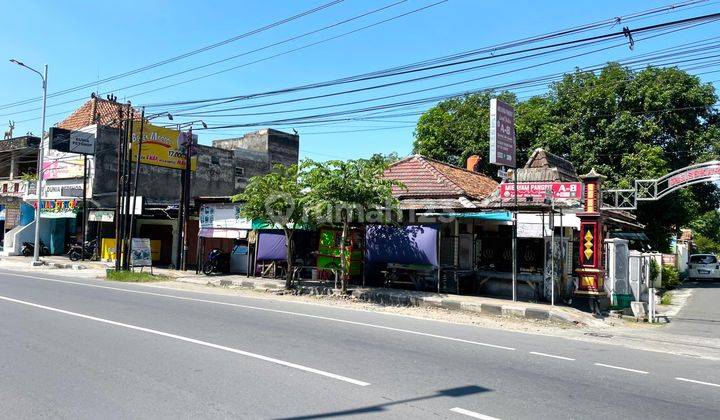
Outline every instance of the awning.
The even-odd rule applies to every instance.
[[[242,239],[247,238],[248,230],[240,229],[233,229],[211,228],[204,228],[199,231],[199,237],[210,238]]]
[[[645,241],[649,241],[649,239],[645,233],[641,232],[610,232],[609,236],[612,238],[616,238],[630,240]]]
[[[463,219],[490,220],[495,221],[512,221],[512,214],[508,211],[497,211],[493,212],[431,212],[419,214],[419,215],[426,216],[449,217]]]

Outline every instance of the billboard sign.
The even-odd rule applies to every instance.
[[[516,167],[516,149],[515,126],[515,111],[511,106],[493,97],[490,102],[490,163],[503,166]]]
[[[142,130],[142,146],[140,156],[140,160],[142,164],[151,165],[175,169],[185,169],[186,165],[185,152],[185,148],[187,144],[185,140],[186,134],[182,132],[168,128],[156,126],[145,123]],[[137,162],[137,148],[139,144],[141,127],[139,123],[133,124],[131,153],[130,156],[132,162]],[[197,156],[191,156],[191,170],[196,170],[197,166]]]
[[[91,155],[95,153],[96,133],[96,126],[90,126],[93,130],[88,130],[84,129],[80,131],[70,130],[54,127],[49,128],[49,148],[61,152]]]
[[[533,199],[545,199],[548,191],[551,191],[553,199],[569,199],[582,200],[582,183],[578,182],[519,182],[517,185],[517,197],[521,199],[529,197]],[[500,192],[499,194],[501,199],[515,199],[515,188],[513,183],[508,182],[500,184]]]
[[[43,162],[43,179],[47,180],[54,179],[82,178],[84,166],[83,157],[79,155],[71,155],[68,157],[60,159],[50,160]]]
[[[249,230],[253,229],[252,221],[242,217],[240,212],[241,204],[204,204],[200,210],[200,224],[201,228],[230,229],[244,229]]]

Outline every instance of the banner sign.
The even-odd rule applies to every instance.
[[[73,155],[74,157],[43,162],[43,179],[47,180],[52,179],[58,179],[81,178],[83,177],[83,170],[84,168],[83,157],[79,155]]]
[[[99,210],[97,211],[90,211],[88,214],[88,221],[99,222],[114,222],[114,212],[105,210]]]
[[[555,199],[574,199],[578,200],[582,199],[582,183],[578,182],[519,182],[517,185],[517,194],[518,198],[525,198],[530,197],[534,199],[544,199],[548,190],[552,191],[552,197]],[[500,199],[509,199],[514,198],[514,184],[509,182],[500,184]]]
[[[78,210],[78,201],[74,199],[72,200],[43,200],[40,215],[43,218],[75,218]],[[37,208],[37,201],[32,205]]]
[[[252,221],[242,217],[240,214],[241,204],[204,204],[200,210],[200,228],[230,229],[244,229],[248,230],[253,229]]]
[[[720,165],[713,165],[708,167],[693,169],[674,175],[667,180],[667,187],[670,188],[682,184],[702,179],[709,178],[711,179],[716,178],[720,178]]]
[[[56,127],[49,128],[49,148],[62,152],[76,153],[81,154],[91,155],[95,153],[96,134],[96,126],[90,126],[91,129],[84,129],[81,131],[69,130]]]
[[[142,129],[142,144],[140,160],[142,164],[152,165],[157,166],[176,169],[186,169],[185,149],[186,141],[185,142],[186,133],[168,128],[160,127],[145,123]],[[130,154],[132,162],[137,162],[137,149],[140,138],[141,124],[135,123],[133,126],[131,152]],[[193,171],[197,169],[197,156],[192,156],[190,164]]]
[[[149,238],[132,238],[131,241],[132,250],[131,251],[131,266],[136,267],[151,266],[152,262],[151,243]]]
[[[515,126],[515,110],[508,104],[493,98],[490,102],[490,163],[500,165],[512,167],[516,167],[516,149]]]

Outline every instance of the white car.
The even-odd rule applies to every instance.
[[[688,274],[689,280],[702,280],[706,279],[711,280],[720,280],[720,265],[716,256],[712,254],[694,254],[689,256],[688,265]]]

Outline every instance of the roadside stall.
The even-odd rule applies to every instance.
[[[197,248],[198,273],[206,262],[208,254],[214,249],[220,250],[229,259],[229,264],[221,270],[232,273],[249,274],[250,258],[248,235],[252,228],[251,221],[240,216],[241,204],[215,203],[208,203],[201,206],[199,214],[200,228],[198,232],[198,244]]]

